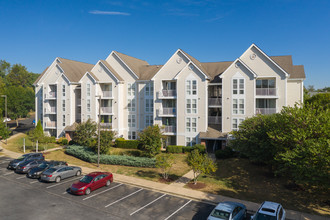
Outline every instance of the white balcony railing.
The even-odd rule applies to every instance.
[[[160,97],[176,97],[176,90],[162,90],[160,93]]]
[[[51,128],[56,127],[56,121],[50,121],[46,122],[46,127],[53,127]]]
[[[102,91],[102,97],[112,97],[112,91]]]
[[[161,109],[158,110],[158,115],[176,115],[176,108],[163,108]]]
[[[49,108],[45,108],[45,114],[55,114],[56,112],[56,107],[47,107]]]
[[[54,92],[50,92],[47,94],[45,94],[45,99],[52,99],[56,98],[56,92],[52,91]]]
[[[259,96],[276,96],[277,94],[277,88],[256,88],[256,95]]]
[[[256,114],[261,114],[265,115],[272,114],[276,113],[276,108],[256,108]]]
[[[100,126],[103,128],[108,128],[112,127],[112,123],[103,123],[105,122],[102,123],[101,121]]]
[[[221,124],[221,117],[219,116],[208,116],[208,124]]]
[[[111,114],[112,112],[112,107],[101,107],[101,115],[102,113],[107,114]]]
[[[176,126],[164,126],[164,130],[163,128],[164,132],[165,133],[176,133]]]
[[[221,106],[221,98],[208,98],[208,105],[211,106]]]

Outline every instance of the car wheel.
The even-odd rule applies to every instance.
[[[55,181],[56,183],[60,182],[61,178],[59,175],[58,177],[56,177]]]
[[[85,194],[88,195],[89,195],[91,191],[90,188],[88,188],[85,190]]]
[[[111,183],[110,180],[107,180],[105,187],[106,185],[107,187],[110,186]]]
[[[80,176],[81,175],[81,171],[79,169],[76,173],[76,176]]]

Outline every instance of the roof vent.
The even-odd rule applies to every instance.
[[[182,61],[182,58],[180,57],[179,58],[178,57],[176,61],[179,65]]]
[[[255,59],[257,55],[254,53],[250,55],[250,59],[253,60]]]

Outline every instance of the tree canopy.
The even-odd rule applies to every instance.
[[[139,133],[140,143],[142,144],[141,149],[145,151],[147,155],[147,156],[152,157],[159,153],[161,148],[162,140],[163,136],[160,127],[157,125],[153,125],[155,126],[150,126],[146,128],[141,132]]]

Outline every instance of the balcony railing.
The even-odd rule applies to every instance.
[[[208,124],[221,124],[221,117],[219,116],[208,116]]]
[[[45,94],[45,99],[51,99],[56,98],[56,92],[50,92],[47,94]]]
[[[111,114],[112,112],[112,107],[101,107],[101,115],[103,113],[107,114]]]
[[[111,97],[112,97],[112,91],[102,91],[102,97],[108,97],[106,98]]]
[[[106,123],[102,122],[104,123],[100,123],[101,128],[108,128],[112,127],[112,123]]]
[[[159,92],[159,97],[162,98],[172,98],[176,97],[176,90],[163,90]]]
[[[158,115],[176,115],[176,108],[163,108],[161,109],[158,110]]]
[[[56,112],[56,107],[49,107],[44,109],[46,115],[47,114],[55,114]]]
[[[46,123],[46,127],[56,127],[56,121],[49,121],[47,122]]]
[[[164,130],[163,128],[164,133],[176,133],[176,126],[164,126]]]
[[[265,115],[272,114],[276,113],[276,108],[256,108],[256,114],[261,114]]]
[[[277,94],[277,88],[256,88],[256,95],[259,96],[276,96]]]
[[[221,98],[208,98],[208,105],[211,106],[221,106],[221,100],[222,102]]]

